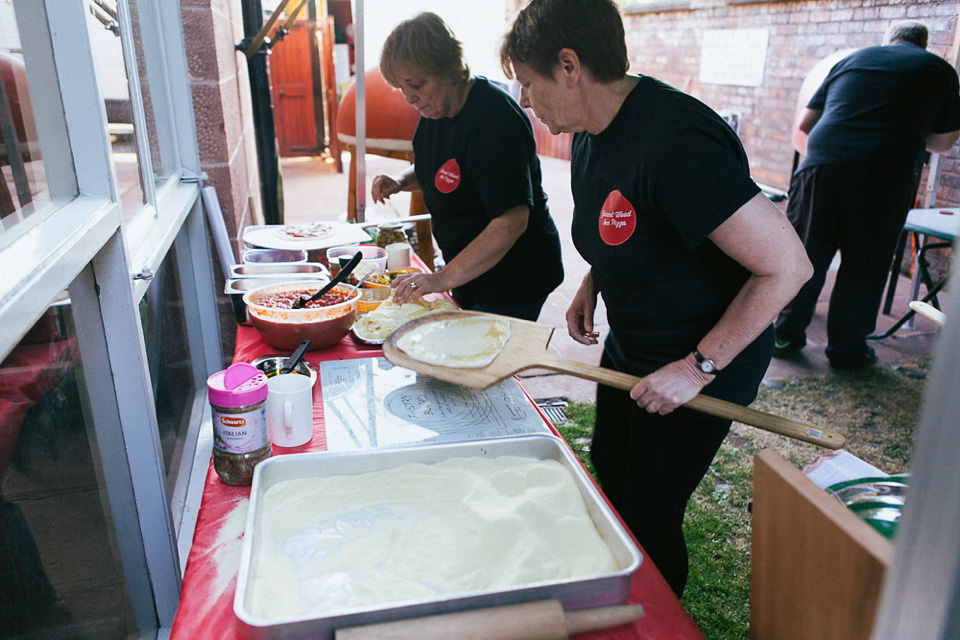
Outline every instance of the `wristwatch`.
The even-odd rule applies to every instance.
[[[714,361],[711,359],[705,357],[695,348],[692,353],[696,361],[696,365],[703,373],[714,375],[719,371]]]

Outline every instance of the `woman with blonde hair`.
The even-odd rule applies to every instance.
[[[388,37],[382,50],[380,66],[384,79],[402,92],[407,102],[419,110],[421,118],[413,140],[415,164],[399,175],[376,175],[372,185],[372,199],[378,203],[400,191],[420,189],[432,218],[433,233],[446,264],[439,272],[402,276],[395,281],[394,299],[402,303],[432,292],[450,291],[462,308],[501,314],[535,321],[548,294],[564,280],[559,239],[541,184],[541,169],[530,119],[509,94],[482,76],[471,76],[460,43],[439,15],[423,13],[398,25]]]

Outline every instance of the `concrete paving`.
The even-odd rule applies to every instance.
[[[556,327],[548,349],[558,356],[597,365],[601,354],[601,345],[588,347],[575,342],[567,334],[564,314],[588,268],[573,246],[570,230],[573,206],[569,186],[569,162],[541,156],[544,189],[548,196],[548,204],[560,232],[564,259],[565,278],[560,287],[549,296],[538,322]],[[343,153],[345,173],[337,173],[333,159],[323,157],[289,158],[282,160],[285,217],[288,224],[320,220],[346,220],[349,154]],[[816,315],[808,331],[808,346],[790,360],[773,360],[765,376],[770,380],[783,380],[812,373],[831,370],[823,351],[826,344],[826,312],[834,274],[830,273],[820,299]],[[937,334],[936,324],[922,317],[917,316],[912,328],[902,327],[890,338],[872,342],[881,365],[917,359],[933,352]],[[568,401],[585,402],[594,400],[596,384],[570,376],[557,374],[541,369],[534,369],[522,373],[520,377],[526,390],[534,399],[561,398]],[[371,204],[368,199],[365,219],[370,222],[387,220],[408,215],[410,194],[398,194],[385,204]],[[877,334],[883,332],[908,310],[911,289],[909,278],[900,277],[890,315],[879,314]],[[369,154],[366,158],[367,194],[373,177],[378,174],[399,172],[409,165],[403,161]],[[597,330],[601,332],[601,342],[608,330],[602,300],[596,318]]]

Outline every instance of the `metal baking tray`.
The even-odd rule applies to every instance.
[[[312,262],[305,262],[301,263],[270,263],[236,264],[230,266],[231,278],[265,277],[291,275],[299,277],[303,275],[316,275],[329,276],[329,272],[323,264]]]
[[[251,640],[332,639],[336,629],[374,623],[545,599],[557,599],[568,610],[623,604],[627,601],[632,576],[643,561],[639,550],[565,443],[553,435],[529,435],[498,439],[339,453],[311,453],[277,456],[258,464],[255,469],[233,609]],[[457,457],[499,457],[505,455],[525,457],[537,460],[555,460],[564,465],[573,476],[598,531],[611,550],[619,569],[615,572],[591,577],[539,583],[496,591],[484,591],[435,600],[414,600],[396,604],[336,613],[327,617],[305,617],[266,619],[252,614],[248,604],[248,583],[257,559],[259,522],[263,495],[275,483],[301,478],[359,474],[387,469],[410,462],[430,464]]]
[[[317,273],[313,274],[285,275],[280,275],[257,277],[235,278],[227,280],[225,286],[225,294],[237,294],[241,295],[247,292],[264,286],[289,282],[294,281],[316,281],[324,283],[330,280],[326,274]]]

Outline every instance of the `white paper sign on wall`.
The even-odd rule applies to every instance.
[[[747,86],[761,86],[763,79],[763,74],[768,43],[768,30],[764,28],[755,29],[728,29],[704,30],[699,77],[701,83]]]

